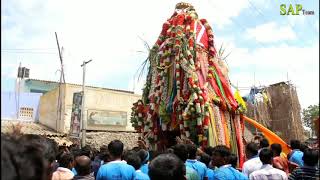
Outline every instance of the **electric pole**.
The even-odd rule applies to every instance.
[[[19,84],[16,86],[18,86],[17,91],[18,89],[18,95],[16,107],[16,120],[20,119],[19,118],[20,104],[20,93],[21,83],[21,79],[23,76],[22,72],[20,77],[19,75],[19,71],[22,70],[21,63],[20,61],[18,71],[18,75],[17,80],[19,81],[15,84]]]
[[[85,80],[86,64],[87,64],[93,60],[88,60],[90,61],[83,61],[83,64],[80,66],[83,67],[83,76],[82,93],[82,99],[81,116],[81,130],[82,134],[81,139],[81,147],[84,147],[86,143],[86,122],[84,116],[85,112],[84,114],[85,108]]]
[[[56,40],[59,56],[61,66],[60,75],[59,85],[58,102],[57,112],[56,127],[56,131],[59,131],[61,119],[62,102],[61,87],[61,83],[65,83],[65,79],[63,65],[63,60],[60,47],[57,34],[55,31],[55,34]]]
[[[63,61],[60,47],[57,35],[56,31],[55,34],[58,50],[59,55],[61,66],[61,76],[63,76],[59,78],[61,79],[62,77],[62,82],[65,83],[65,79],[63,65]]]

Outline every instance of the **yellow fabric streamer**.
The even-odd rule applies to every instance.
[[[267,104],[269,100],[269,99],[266,93],[264,91],[262,94],[264,103],[266,103]]]
[[[208,133],[209,131],[208,138],[208,145],[212,147],[214,147],[214,138],[212,130],[212,125],[210,120],[209,125]]]
[[[222,124],[225,136],[225,144],[229,149],[230,147],[230,137],[228,132],[228,128],[226,123],[227,123],[224,116],[224,112],[220,109],[220,113],[221,119]]]
[[[237,91],[236,89],[234,96],[237,102],[242,106],[244,110],[247,110],[246,104],[241,96],[238,89]]]
[[[214,142],[213,146],[219,145],[218,144],[218,137],[216,129],[216,126],[213,113],[211,107],[207,109],[209,109],[210,118],[210,122],[212,130],[212,136],[209,136],[213,138],[213,144]]]

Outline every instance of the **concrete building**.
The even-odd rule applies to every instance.
[[[85,93],[85,102],[84,119],[87,123],[87,130],[119,131],[134,131],[134,128],[131,126],[130,119],[132,104],[142,97],[129,91],[117,90],[87,86]],[[83,86],[74,84],[62,84],[60,88],[58,87],[42,95],[40,99],[39,118],[40,123],[45,125],[62,133],[69,133],[70,129],[74,93],[81,92]],[[60,100],[61,108],[58,108],[60,95],[61,102]]]
[[[27,134],[38,134],[53,138],[60,144],[64,142],[71,142],[78,143],[78,140],[68,136],[70,129],[74,93],[82,92],[82,86],[79,84],[70,84],[72,83],[62,84],[59,89],[59,82],[26,78],[16,81],[15,92],[1,92],[1,131],[5,133],[9,133],[22,126],[21,132]],[[139,134],[135,132],[130,122],[131,110],[132,104],[142,97],[130,91],[86,86],[86,94],[85,103],[84,120],[88,122],[86,129],[94,131],[88,131],[86,141],[88,145],[98,148],[102,145],[106,145],[111,141],[115,139],[121,140],[127,148],[131,148],[135,146],[138,139]]]
[[[1,92],[1,120],[14,121],[18,120],[21,121],[31,121],[38,122],[39,120],[39,114],[38,112],[39,104],[41,93],[29,93],[21,92],[23,93],[11,92]]]
[[[59,83],[54,81],[47,81],[35,79],[22,79],[20,83],[21,91],[24,92],[37,93],[41,93],[43,94],[52,90],[58,87],[59,85]]]
[[[41,95],[58,87],[60,83],[52,81],[46,81],[26,78],[20,79],[16,78],[16,84],[14,92],[1,92],[1,120],[12,121],[28,121],[39,122],[39,113],[38,109]]]

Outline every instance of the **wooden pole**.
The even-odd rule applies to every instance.
[[[61,70],[63,83],[65,83],[65,78],[63,68],[63,61],[61,53],[61,49],[60,48],[58,39],[56,31],[55,34],[58,50],[59,55],[61,66]]]
[[[59,57],[61,65],[60,75],[59,86],[58,99],[57,112],[56,127],[56,131],[60,131],[57,129],[59,129],[59,125],[61,120],[61,111],[62,107],[61,96],[61,82],[65,83],[65,80],[63,68],[63,61],[61,53],[61,51],[57,35],[56,31],[55,34],[58,49]]]

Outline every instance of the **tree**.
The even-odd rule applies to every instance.
[[[315,119],[319,117],[319,105],[311,105],[307,108],[302,110],[304,111],[302,113],[303,118],[302,119],[305,126],[310,128],[313,129],[314,129],[313,126],[314,123],[313,122]]]

